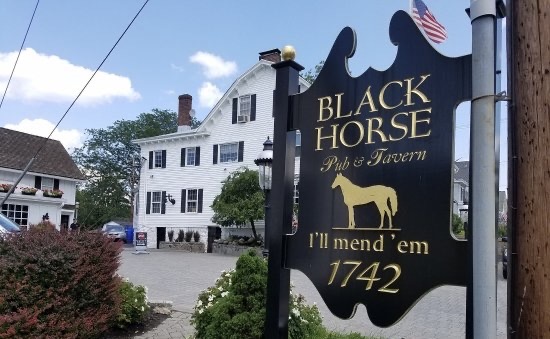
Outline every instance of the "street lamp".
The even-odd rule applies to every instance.
[[[77,220],[79,206],[79,202],[76,202],[75,205],[75,211],[74,218],[72,218]]]
[[[268,136],[266,141],[263,144],[264,147],[262,151],[254,161],[259,168],[259,184],[264,192],[265,196],[265,200],[264,235],[264,249],[262,253],[264,257],[267,257],[269,253],[269,248],[268,244],[269,238],[267,231],[268,231],[268,226],[267,224],[269,219],[268,216],[270,205],[270,193],[272,182],[272,173],[273,151],[273,143]]]

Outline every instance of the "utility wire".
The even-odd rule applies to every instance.
[[[6,194],[0,205],[1,206],[6,202],[9,197],[13,192],[36,158],[40,152],[44,147],[51,136],[74,105],[99,70],[113,51],[118,44],[149,1],[150,0],[146,0],[142,6],[131,21],[118,39],[96,69],[90,78],[79,93],[74,100],[67,109],[58,122],[54,127],[46,139],[46,142],[42,143],[39,149],[35,153],[23,171],[10,190]]]
[[[25,42],[32,23],[38,6],[40,1],[41,0],[37,0],[37,2],[32,15],[31,19],[29,23],[23,40],[21,44],[20,49],[18,54],[14,65],[9,78],[2,98],[0,102],[0,110],[1,108],[4,100],[11,81],[13,75],[21,53]]]

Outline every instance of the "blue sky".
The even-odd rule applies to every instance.
[[[193,105],[199,119],[204,118],[216,101],[238,76],[257,61],[259,52],[292,44],[297,50],[296,61],[308,70],[325,58],[340,30],[347,25],[357,32],[357,51],[349,63],[352,74],[359,75],[369,67],[386,70],[393,62],[396,49],[389,41],[388,30],[391,17],[396,10],[408,10],[408,0],[300,1],[281,0],[276,2],[244,1],[213,1],[151,0],[148,4],[77,103],[61,124],[54,137],[70,148],[80,145],[86,139],[85,128],[104,128],[121,119],[134,119],[138,114],[155,108],[177,110],[177,96],[186,92],[193,96]],[[0,126],[46,136],[57,122],[145,0],[114,1],[110,0],[81,1],[61,0],[51,1],[41,0],[5,100],[0,110]],[[34,7],[36,0],[3,0],[0,4],[0,87],[2,95]],[[443,55],[456,56],[471,53],[471,23],[463,10],[471,5],[469,0],[424,0],[428,7],[448,32],[448,40],[436,47]],[[457,115],[456,159],[468,160],[468,107],[461,107]],[[504,111],[501,135],[506,136],[506,115]],[[504,142],[501,148],[504,161],[506,149]],[[502,162],[501,172],[505,172],[506,162]],[[501,181],[501,189],[507,186]]]

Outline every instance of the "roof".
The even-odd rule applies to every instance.
[[[28,172],[75,179],[80,180],[85,180],[85,178],[61,143],[59,141],[37,136],[4,128],[0,128],[0,145],[2,145],[0,152],[0,167],[5,168],[19,170],[24,170],[30,160],[42,145],[43,147],[33,163]]]
[[[454,179],[457,180],[462,180],[466,183],[469,183],[469,161],[459,161],[455,162],[456,166],[457,166],[457,170],[454,175]]]

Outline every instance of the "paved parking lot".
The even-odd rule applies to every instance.
[[[135,283],[147,286],[149,291],[149,299],[153,301],[171,301],[175,311],[172,318],[167,320],[156,329],[136,338],[182,338],[193,334],[193,329],[189,324],[189,318],[200,291],[212,285],[219,276],[221,271],[234,268],[237,258],[212,254],[203,254],[153,250],[148,254],[135,255],[132,248],[126,248],[122,254],[120,273]],[[375,335],[387,338],[464,338],[465,324],[465,287],[444,286],[433,290],[420,300],[404,318],[394,326],[387,328],[379,328],[370,323],[364,306],[360,305],[354,317],[349,320],[342,320],[332,315],[324,305],[320,296],[313,285],[303,273],[292,270],[291,278],[295,286],[295,291],[304,295],[309,303],[316,303],[324,319],[324,323],[328,328],[342,332],[354,331],[367,335]],[[506,282],[499,273],[497,285],[497,322],[498,338],[506,338]]]

